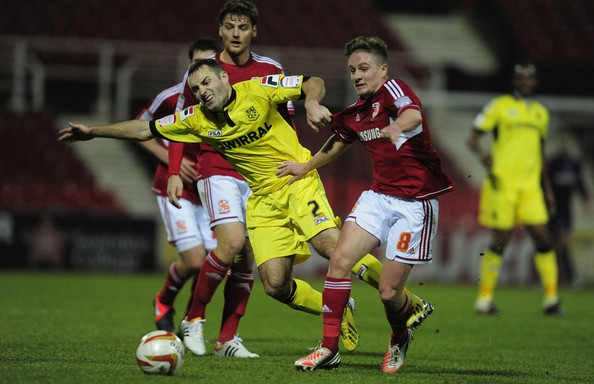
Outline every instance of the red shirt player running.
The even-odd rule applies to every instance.
[[[352,80],[359,98],[357,103],[333,115],[332,128],[334,134],[320,151],[308,162],[303,164],[287,162],[280,167],[279,175],[294,174],[294,179],[334,159],[356,141],[360,141],[371,156],[375,181],[369,190],[363,192],[348,216],[339,236],[337,247],[330,257],[330,265],[323,291],[323,340],[311,354],[295,362],[295,366],[304,370],[337,367],[340,363],[338,344],[342,315],[351,293],[350,270],[363,256],[381,244],[386,243],[385,261],[379,284],[380,296],[392,331],[387,352],[381,365],[381,372],[394,374],[402,365],[412,338],[412,331],[405,324],[412,310],[408,296],[404,292],[404,287],[413,265],[430,263],[432,258],[431,242],[437,230],[438,214],[437,196],[454,190],[453,181],[442,171],[439,158],[432,146],[428,125],[423,114],[420,100],[408,85],[399,79],[387,79],[388,57],[386,44],[378,37],[358,37],[347,43],[345,51]]]

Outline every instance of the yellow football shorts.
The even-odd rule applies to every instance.
[[[324,188],[317,172],[311,172],[306,176],[290,185],[286,185],[279,189],[267,195],[251,195],[247,202],[247,228],[253,249],[255,260],[258,266],[266,261],[274,258],[295,255],[294,265],[304,262],[310,255],[307,241],[323,230],[336,227],[334,215],[326,196]]]
[[[489,228],[506,230],[511,229],[517,225],[537,225],[546,224],[548,220],[548,212],[544,198],[543,191],[539,184],[531,183],[530,185],[514,186],[504,186],[499,183],[495,186],[490,178],[486,178],[483,183],[481,193],[479,205],[479,223]]]

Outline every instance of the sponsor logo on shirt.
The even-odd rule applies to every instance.
[[[362,142],[364,142],[381,138],[381,136],[380,129],[376,127],[376,128],[371,129],[362,131],[358,133],[359,137]]]
[[[163,127],[173,124],[176,122],[176,116],[174,115],[169,115],[157,120],[156,123],[157,126],[162,128]]]
[[[288,88],[298,88],[301,83],[301,77],[299,76],[285,76],[281,81],[281,87]]]
[[[195,110],[194,106],[190,106],[179,113],[180,117],[180,121],[183,121],[189,117],[194,115],[195,114]]]
[[[323,216],[325,217],[322,217],[315,219],[315,224],[317,225],[327,221],[329,221],[329,220],[328,216]]]
[[[276,88],[278,87],[280,76],[279,74],[275,74],[277,75],[272,75],[266,76],[261,79],[261,85]]]
[[[256,121],[259,116],[259,114],[257,110],[256,110],[254,106],[251,106],[250,108],[245,111],[247,116],[250,121]]]
[[[212,131],[208,132],[208,136],[211,137],[217,137],[222,135],[222,131],[220,130],[215,130],[217,131]]]
[[[240,136],[232,140],[220,142],[218,146],[221,151],[230,150],[236,148],[238,148],[251,143],[260,139],[273,127],[267,123],[264,123],[264,126],[251,131],[245,135]]]

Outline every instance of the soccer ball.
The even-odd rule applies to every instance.
[[[151,374],[174,375],[181,369],[184,360],[185,350],[183,343],[176,335],[168,331],[158,330],[149,333],[143,336],[136,349],[136,360],[141,370],[146,374]]]

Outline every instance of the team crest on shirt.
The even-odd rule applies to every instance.
[[[184,220],[180,220],[175,223],[175,225],[177,234],[183,234],[187,232],[187,227]]]
[[[259,115],[258,111],[256,110],[254,106],[251,106],[250,108],[245,111],[247,116],[250,121],[254,121],[258,119]]]
[[[380,103],[378,102],[374,102],[372,105],[372,114],[371,118],[372,122],[376,118],[380,111]]]
[[[219,213],[224,214],[228,213],[230,212],[230,208],[228,200],[224,199],[218,202],[218,207]]]
[[[157,126],[162,128],[163,127],[173,124],[176,122],[176,116],[174,115],[169,115],[157,120],[156,123]]]

